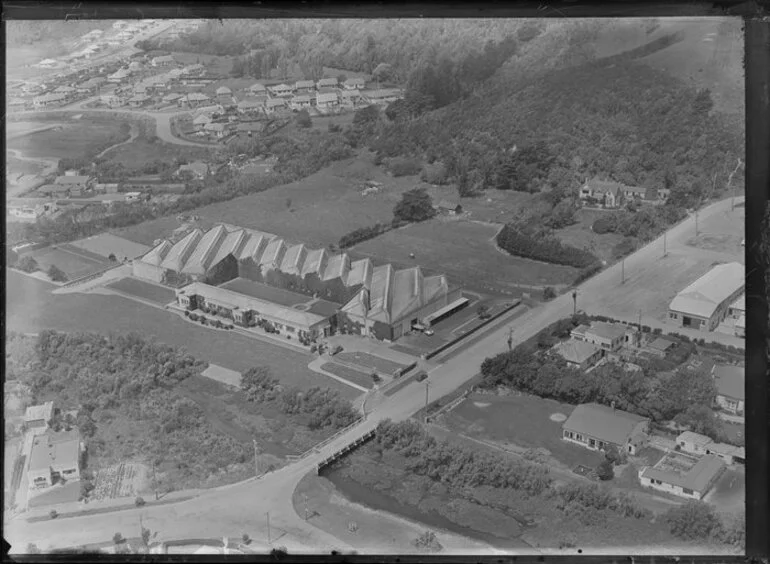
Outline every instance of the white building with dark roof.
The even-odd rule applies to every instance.
[[[670,452],[665,456],[654,466],[643,467],[638,473],[641,484],[646,487],[690,499],[701,500],[707,493],[725,469],[725,463],[718,457],[711,455],[704,456],[700,459],[679,453]]]
[[[713,331],[727,316],[728,309],[745,289],[745,268],[743,264],[736,262],[716,266],[700,278],[681,291],[669,305],[669,322],[683,327],[706,331]]]
[[[635,454],[636,450],[646,443],[650,419],[641,416],[595,403],[578,405],[563,425],[563,439],[592,450],[601,450],[611,447],[621,448],[631,454]]]
[[[742,415],[745,408],[745,368],[740,366],[726,365],[715,365],[712,370],[712,374],[717,391],[716,403],[723,409],[733,414]]]

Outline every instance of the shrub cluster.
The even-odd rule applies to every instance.
[[[529,230],[522,229],[513,224],[507,224],[497,236],[497,244],[509,254],[556,264],[560,264],[580,268],[592,267],[599,262],[596,256],[585,250],[562,244],[558,239],[533,233]]]
[[[407,176],[411,176],[419,174],[421,171],[421,167],[420,163],[417,159],[405,157],[397,157],[388,162],[388,169],[394,177]]]
[[[378,223],[370,227],[363,227],[352,231],[342,236],[339,241],[338,245],[340,249],[344,249],[349,248],[359,243],[376,237],[392,229],[392,224]]]

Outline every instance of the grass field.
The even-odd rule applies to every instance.
[[[601,460],[601,456],[594,452],[566,442],[562,440],[562,422],[551,421],[550,416],[555,413],[560,413],[568,417],[574,408],[573,406],[532,396],[514,396],[502,397],[472,394],[467,399],[449,413],[445,419],[445,425],[451,429],[471,437],[503,443],[511,443],[524,448],[546,448],[554,458],[569,468],[580,464],[594,468]]]
[[[300,181],[271,189],[263,192],[200,208],[191,212],[210,222],[225,222],[278,235],[296,243],[301,242],[316,248],[338,243],[341,236],[355,229],[392,220],[392,209],[400,199],[403,192],[420,184],[414,177],[392,178],[369,163],[356,159],[349,159],[334,164]],[[162,218],[114,232],[131,240],[149,244],[156,238],[168,236],[177,225],[175,218]],[[366,178],[384,183],[380,192],[363,196],[361,185]],[[287,206],[287,200],[291,200],[291,207]]]
[[[119,261],[125,257],[132,259],[145,254],[151,250],[149,246],[138,244],[132,241],[117,237],[109,233],[104,233],[87,238],[72,242],[71,245],[103,257],[107,258],[113,253]]]
[[[47,271],[53,264],[67,275],[68,280],[73,280],[101,270],[110,264],[106,258],[96,257],[86,251],[82,252],[78,249],[65,245],[61,245],[58,247],[49,247],[33,251],[28,254],[34,258],[42,271]]]
[[[569,284],[576,276],[577,270],[573,268],[534,261],[511,256],[497,249],[493,240],[500,226],[464,221],[444,221],[438,218],[391,231],[355,246],[351,254],[369,257],[405,266],[419,265],[428,271],[444,273],[465,287],[492,293],[517,292],[521,289],[516,285],[531,286],[537,286]],[[410,258],[410,253],[415,253],[415,259]]]
[[[166,162],[170,162],[177,158],[182,157],[193,160],[210,158],[212,149],[178,145],[158,141],[153,143],[143,138],[139,138],[122,146],[117,150],[108,152],[104,157],[107,161],[121,164],[129,171],[141,169],[146,163],[158,160]]]
[[[707,501],[716,506],[719,511],[727,513],[734,512],[741,512],[745,510],[746,489],[745,480],[745,470],[728,467],[714,485],[711,491],[707,496]]]
[[[371,370],[375,369],[386,374],[391,374],[407,365],[398,363],[373,355],[363,352],[343,352],[336,355],[336,359],[358,365]]]
[[[107,285],[106,287],[117,290],[126,294],[135,296],[163,305],[167,304],[175,300],[175,291],[134,278],[123,278]]]
[[[241,372],[255,366],[267,366],[282,383],[307,388],[319,385],[337,390],[348,399],[356,397],[359,392],[330,378],[323,378],[306,366],[312,358],[307,354],[264,342],[231,332],[214,331],[189,322],[169,313],[127,298],[94,294],[51,294],[53,285],[7,270],[6,291],[6,325],[8,329],[21,332],[36,333],[46,329],[71,332],[82,331],[106,334],[110,332],[124,333],[133,331],[173,346],[183,348],[198,358]]]
[[[113,139],[117,142],[124,139],[120,137],[122,122],[83,118],[63,123],[60,127],[37,132],[10,140],[7,147],[20,151],[29,157],[83,158],[93,154],[109,140]],[[125,139],[129,138],[127,133]]]
[[[7,153],[6,158],[6,171],[18,174],[31,175],[37,174],[43,171],[45,167],[43,165],[41,161],[31,161],[19,159]]]
[[[80,484],[76,481],[71,481],[61,486],[57,485],[29,499],[28,504],[28,508],[37,508],[52,505],[73,502],[77,502],[80,494]]]
[[[596,220],[610,212],[587,209],[581,209],[576,213],[577,223],[555,232],[556,237],[565,244],[590,251],[599,258],[610,263],[615,259],[613,251],[614,246],[623,241],[624,235],[610,233],[599,235],[592,231],[591,227]]]
[[[371,375],[348,367],[337,364],[334,362],[328,362],[320,366],[322,370],[329,372],[344,379],[369,389],[374,388],[374,383],[371,377]]]

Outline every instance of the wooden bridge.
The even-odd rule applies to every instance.
[[[325,467],[335,462],[347,454],[373,438],[377,431],[373,429],[365,434],[349,443],[322,461],[317,466],[317,475],[319,475]]]

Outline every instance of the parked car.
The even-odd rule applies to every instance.
[[[431,329],[426,328],[423,332],[425,335],[430,336],[434,335],[434,331]]]
[[[428,374],[424,371],[423,371],[418,374],[417,373],[416,380],[419,382],[421,382],[428,378]]]

